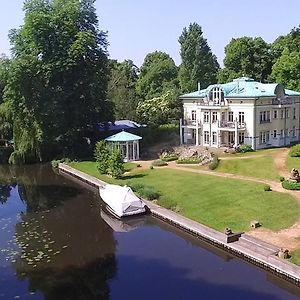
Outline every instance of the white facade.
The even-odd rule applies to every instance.
[[[249,144],[254,150],[263,148],[289,145],[300,140],[300,93],[286,90],[281,85],[271,84],[263,84],[255,82],[249,78],[239,78],[231,83],[222,85],[217,85],[209,86],[207,89],[181,96],[183,103],[184,115],[180,122],[180,135],[181,143],[199,145],[211,147],[231,147],[243,144]]]

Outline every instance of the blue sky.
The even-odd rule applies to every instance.
[[[249,1],[233,0],[187,0],[183,1],[159,0],[96,0],[96,7],[99,18],[101,29],[108,31],[109,51],[110,57],[121,61],[125,59],[132,59],[137,66],[141,65],[146,54],[155,50],[166,51],[179,65],[180,61],[178,38],[184,27],[189,25],[189,23],[196,22],[201,25],[206,38],[213,52],[218,58],[220,65],[224,57],[224,47],[230,42],[231,38],[246,36],[261,36],[265,41],[270,42],[274,41],[276,37],[287,33],[294,27],[300,24],[299,12],[300,0],[253,0]],[[9,29],[19,27],[23,21],[23,14],[22,10],[23,0],[2,0],[0,14],[0,53],[9,54],[10,45],[7,37]]]

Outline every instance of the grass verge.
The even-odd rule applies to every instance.
[[[264,192],[264,185],[245,181],[191,173],[169,169],[157,169],[140,171],[136,169],[129,174],[124,176],[122,180],[115,180],[106,176],[98,174],[96,168],[91,165],[84,162],[78,163],[70,163],[71,166],[89,174],[111,183],[124,184],[131,182],[154,186],[160,193],[158,204],[167,208],[180,207],[180,214],[220,231],[223,231],[225,227],[230,227],[235,231],[246,231],[250,229],[250,221],[256,219],[265,227],[275,231],[289,227],[293,225],[300,215],[299,204],[290,195],[274,192]]]

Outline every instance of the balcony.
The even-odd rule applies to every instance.
[[[182,125],[185,126],[195,126],[196,128],[197,124],[197,120],[187,119],[183,119],[182,121]],[[200,122],[198,120],[198,126],[200,126]]]
[[[293,100],[290,98],[288,97],[286,97],[281,99],[277,98],[273,98],[272,101],[272,105],[279,105],[277,106],[285,105],[289,105],[293,104]]]
[[[235,129],[237,125],[237,129],[244,129],[246,128],[246,124],[245,122],[241,122],[235,121],[236,122],[223,121],[219,121],[218,124],[218,128],[221,129],[226,130],[226,129],[230,130],[231,129]]]

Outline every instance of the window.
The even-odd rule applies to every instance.
[[[260,132],[260,140],[259,138],[260,144],[267,144],[269,141],[269,131],[262,131],[264,132]]]
[[[219,104],[224,101],[224,92],[222,88],[218,87],[214,87],[214,89],[213,87],[209,93],[209,100],[214,102],[214,104]]]
[[[212,132],[212,144],[215,144],[213,145],[217,144],[217,132]]]
[[[217,112],[212,112],[212,123],[218,122],[217,121]]]
[[[260,112],[260,123],[266,123],[270,122],[270,111],[264,111]]]
[[[196,138],[196,129],[192,129],[192,139],[195,140]]]
[[[280,131],[280,138],[284,138],[284,130],[282,128]]]
[[[209,123],[209,113],[210,112],[206,111],[204,113],[204,123]]]
[[[231,112],[228,112],[228,122],[233,122],[233,112],[229,111]]]
[[[204,131],[204,142],[205,144],[209,144],[209,132],[208,131]]]
[[[221,120],[222,122],[226,121],[226,114],[227,113],[223,112],[221,114]]]
[[[191,112],[191,117],[192,121],[196,121],[196,112],[197,111],[193,110]]]
[[[284,110],[281,110],[281,119],[285,118],[284,117]]]
[[[228,141],[230,144],[234,144],[235,140],[234,142],[234,132],[228,132]]]
[[[239,112],[239,123],[244,123],[244,112]]]
[[[287,109],[286,108],[285,113],[286,118],[289,118],[289,109]]]
[[[273,139],[277,139],[277,135],[278,135],[276,128],[274,131],[273,129]]]
[[[243,144],[244,142],[244,136],[245,138],[244,132],[239,132],[239,144]]]
[[[293,108],[293,119],[296,119],[296,108]]]
[[[278,117],[278,112],[279,111],[275,110],[273,112],[273,119],[277,119]]]

